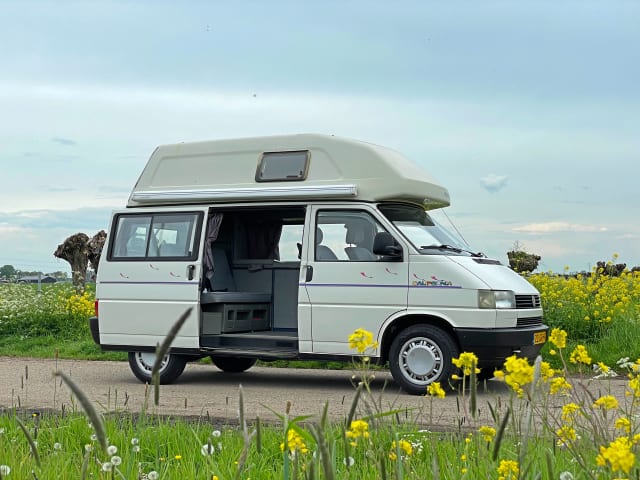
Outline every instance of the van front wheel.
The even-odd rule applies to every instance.
[[[137,378],[143,382],[148,383],[152,382],[151,374],[156,358],[155,352],[128,352],[128,358],[129,364],[132,371]],[[173,354],[166,354],[163,359],[158,372],[160,384],[169,384],[175,381],[181,375],[185,368],[186,364],[185,358],[181,356]]]
[[[434,382],[446,382],[456,370],[451,360],[459,355],[459,349],[448,333],[437,327],[425,324],[411,326],[401,331],[395,338],[390,346],[389,357],[390,370],[395,381],[408,393],[418,395],[424,395],[428,385]]]

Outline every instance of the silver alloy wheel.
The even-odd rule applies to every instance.
[[[441,373],[443,369],[443,353],[439,345],[431,339],[427,337],[420,336],[411,338],[403,344],[399,351],[399,356],[398,361],[401,373],[407,380],[414,384],[427,385],[436,379]]]
[[[152,352],[135,352],[135,361],[137,365],[141,370],[145,372],[151,377],[152,370],[156,360],[156,354]],[[162,374],[165,369],[166,369],[169,362],[169,355],[165,355],[160,366],[158,373]]]

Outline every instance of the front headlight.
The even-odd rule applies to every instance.
[[[495,290],[478,290],[478,304],[479,308],[488,309],[511,309],[515,308],[515,296],[513,291]]]

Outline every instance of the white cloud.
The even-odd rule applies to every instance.
[[[508,178],[506,175],[499,175],[492,173],[480,179],[480,181],[484,188],[490,192],[494,193],[500,190],[506,186]]]
[[[8,223],[0,223],[0,238],[18,237],[29,230],[22,227],[16,225],[12,225]]]
[[[579,232],[583,233],[588,232],[605,232],[609,229],[605,227],[595,225],[575,224],[566,222],[556,221],[555,222],[535,223],[528,224],[518,227],[513,228],[513,231],[529,233],[545,233],[568,232]]]

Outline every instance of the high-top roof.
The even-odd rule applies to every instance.
[[[449,192],[426,172],[394,150],[361,141],[320,134],[300,134],[294,135],[245,138],[165,145],[159,147],[153,152],[131,194],[127,206],[136,206],[308,199],[340,199],[370,201],[404,201],[418,204],[430,209],[449,205]]]

